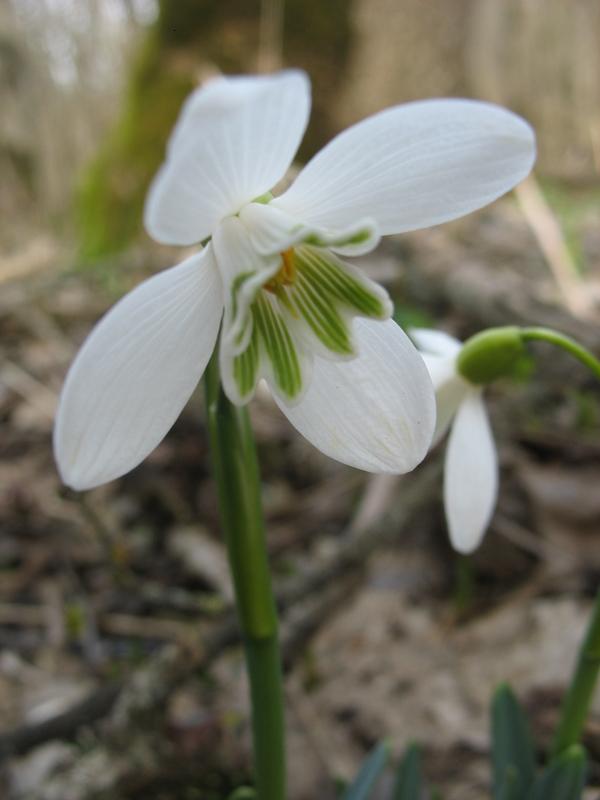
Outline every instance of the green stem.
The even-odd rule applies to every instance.
[[[596,598],[585,639],[579,653],[577,665],[568,691],[563,702],[559,723],[552,746],[552,754],[556,756],[572,745],[579,742],[592,700],[600,669],[600,590]]]
[[[589,370],[600,380],[600,361],[593,356],[588,350],[571,338],[553,330],[539,327],[525,327],[520,330],[521,340],[526,341],[537,340],[544,341],[564,349],[590,369]]]
[[[461,615],[467,612],[472,605],[474,594],[474,579],[472,561],[469,555],[458,554],[455,560],[455,578],[454,601],[456,611]]]
[[[247,411],[230,403],[221,389],[216,350],[205,374],[206,401],[214,471],[218,488],[221,520],[226,540],[236,597],[236,604],[241,627],[250,684],[256,787],[259,800],[286,800],[283,692],[277,616],[267,556],[265,532],[260,493],[260,478],[251,426]]]

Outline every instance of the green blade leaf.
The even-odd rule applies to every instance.
[[[392,795],[392,800],[419,800],[423,792],[423,784],[421,760],[421,754],[417,745],[413,743],[409,745],[401,761],[397,772]]]
[[[375,784],[388,762],[389,756],[389,746],[387,742],[381,742],[372,751],[363,763],[356,777],[343,796],[343,800],[367,800]]]
[[[518,800],[525,797],[535,778],[535,760],[533,746],[527,721],[519,703],[511,688],[505,684],[498,687],[495,693],[492,704],[492,749],[493,771],[493,792],[495,800]]]
[[[585,749],[579,745],[573,745],[565,750],[550,763],[536,781],[527,800],[581,800],[585,783],[587,761]]]
[[[253,788],[247,787],[238,787],[230,796],[229,794],[228,800],[257,800],[256,792]]]
[[[514,766],[509,766],[506,771],[500,791],[498,795],[498,800],[521,800],[526,796],[521,786],[518,774]]]

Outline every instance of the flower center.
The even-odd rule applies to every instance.
[[[268,282],[264,284],[264,288],[273,294],[277,294],[280,287],[285,286],[289,286],[293,284],[296,278],[296,269],[294,261],[294,252],[293,248],[289,248],[281,253],[282,264],[279,270]]]

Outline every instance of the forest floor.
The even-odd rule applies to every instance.
[[[425,772],[447,800],[478,800],[489,796],[489,705],[494,687],[509,680],[527,710],[541,755],[547,747],[600,576],[600,410],[598,385],[565,354],[540,347],[529,371],[518,381],[503,381],[488,392],[490,414],[500,454],[501,488],[498,508],[482,547],[467,561],[449,548],[441,506],[442,444],[417,471],[401,478],[369,476],[332,462],[310,447],[289,425],[264,393],[251,405],[263,475],[263,493],[275,581],[282,608],[290,753],[290,800],[334,799],[336,782],[351,778],[368,749],[387,736],[397,757],[410,740],[423,743]],[[64,374],[87,330],[115,298],[149,271],[181,256],[167,251],[136,251],[119,260],[118,273],[64,269],[69,256],[42,239],[23,256],[0,263],[0,795],[11,800],[194,800],[221,800],[250,774],[246,689],[209,459],[201,386],[167,438],[141,466],[117,482],[80,495],[61,487],[51,452],[52,419]],[[462,338],[489,324],[554,324],[600,353],[598,306],[600,279],[600,211],[597,206],[581,217],[577,234],[587,269],[567,310],[530,226],[512,201],[453,225],[391,240],[363,262],[371,275],[385,283],[396,299],[400,321],[443,327]],[[600,707],[598,703],[586,729],[591,784],[600,788]]]

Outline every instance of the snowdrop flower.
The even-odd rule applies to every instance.
[[[444,505],[451,543],[456,550],[462,553],[469,553],[479,545],[492,516],[498,493],[498,462],[496,449],[482,396],[483,385],[470,382],[461,375],[457,367],[458,357],[464,345],[444,332],[425,329],[411,330],[411,336],[421,351],[434,385],[437,403],[437,422],[432,445],[436,445],[450,427],[450,434],[445,455],[444,474]]]
[[[60,401],[54,439],[57,462],[64,481],[76,489],[90,488],[128,472],[152,451],[173,424],[200,379],[218,339],[222,386],[233,403],[243,404],[253,396],[258,380],[265,378],[276,401],[291,423],[323,453],[367,471],[400,473],[412,469],[426,454],[434,426],[435,402],[427,370],[410,340],[390,318],[392,305],[385,291],[340,257],[361,255],[375,248],[381,236],[445,222],[487,204],[511,188],[529,172],[534,156],[533,133],[523,120],[496,106],[465,100],[424,101],[385,110],[344,131],[307,164],[289,189],[276,198],[270,192],[285,175],[304,133],[310,109],[310,85],[304,72],[286,71],[272,76],[217,78],[194,92],[185,104],[168,144],[166,159],[148,194],[144,224],[152,237],[168,245],[205,245],[183,262],[147,280],[122,299],[99,323],[83,346],[68,375]]]

